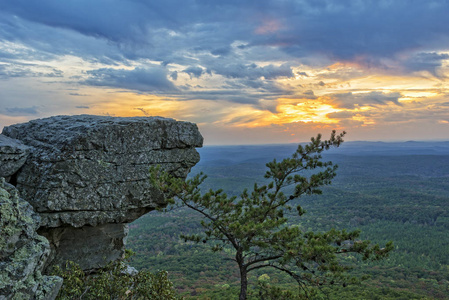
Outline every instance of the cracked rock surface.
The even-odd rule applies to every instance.
[[[177,176],[185,178],[190,169],[199,161],[199,155],[194,147],[202,147],[203,139],[195,124],[157,117],[133,117],[129,118],[85,115],[77,116],[57,116],[4,127],[2,134],[27,146],[28,156],[22,166],[12,177],[15,185],[24,199],[30,203],[41,219],[39,232],[50,240],[53,252],[51,256],[54,261],[61,262],[68,258],[82,264],[85,269],[101,266],[98,259],[87,258],[83,260],[82,253],[88,251],[87,242],[76,245],[83,251],[72,251],[80,254],[79,259],[63,255],[73,241],[72,235],[79,240],[104,243],[104,236],[111,236],[105,251],[96,255],[106,257],[104,264],[120,255],[126,236],[126,231],[121,224],[131,222],[147,212],[167,205],[164,196],[149,183],[149,167],[159,165]],[[117,226],[120,226],[122,234],[117,234]],[[95,239],[97,233],[99,238]]]

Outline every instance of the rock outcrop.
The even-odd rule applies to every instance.
[[[127,233],[126,223],[131,222],[147,212],[166,205],[164,196],[149,183],[149,167],[158,165],[178,176],[183,178],[200,159],[195,147],[201,147],[203,140],[195,124],[156,117],[138,117],[126,118],[82,115],[80,116],[58,116],[5,127],[2,134],[10,138],[18,140],[27,146],[28,157],[17,173],[11,174],[11,179],[23,198],[30,203],[41,218],[39,233],[49,239],[52,250],[47,265],[60,264],[70,259],[78,263],[85,269],[97,268],[122,255]]]
[[[5,178],[0,178],[0,299],[54,299],[56,296],[62,284],[62,278],[54,276],[43,276],[42,273],[45,261],[50,253],[50,248],[48,240],[36,233],[40,221],[39,217],[33,210],[30,204],[19,197],[18,191],[11,185],[5,182]]]

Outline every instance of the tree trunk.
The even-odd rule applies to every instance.
[[[247,276],[247,272],[246,267],[242,266],[239,266],[240,268],[241,283],[241,287],[240,291],[239,300],[246,300],[247,298],[247,287],[248,283]]]
[[[246,300],[247,298],[247,287],[248,283],[247,276],[247,267],[244,263],[244,260],[243,255],[241,249],[235,249],[237,250],[235,258],[240,270],[241,286],[239,298],[239,300]]]

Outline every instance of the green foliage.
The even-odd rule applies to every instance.
[[[368,239],[375,243],[384,244],[390,239],[395,241],[395,249],[387,259],[373,262],[363,261],[361,257],[348,255],[342,259],[358,267],[348,271],[355,276],[371,275],[359,285],[321,287],[331,299],[449,299],[449,236],[447,232],[449,216],[449,180],[449,155],[435,155],[431,152],[426,155],[417,155],[391,151],[380,153],[358,151],[355,155],[350,153],[351,144],[347,143],[341,150],[327,152],[323,157],[339,165],[338,176],[333,179],[332,185],[323,188],[323,195],[309,196],[300,198],[301,206],[308,212],[299,218],[295,211],[289,212],[289,224],[299,226],[306,231],[326,231],[332,228],[361,229],[361,239]],[[169,212],[151,212],[130,224],[128,246],[137,252],[131,265],[139,269],[146,268],[154,272],[160,269],[168,271],[177,291],[188,299],[189,295],[194,299],[234,299],[238,296],[239,276],[238,267],[234,262],[224,259],[230,255],[223,252],[210,253],[208,244],[187,242],[179,238],[179,233],[190,234],[202,232],[199,214],[185,207]],[[239,195],[235,192],[252,186],[254,182],[265,183],[262,179],[265,172],[265,161],[275,155],[282,157],[294,151],[296,147],[291,145],[208,147],[199,150],[203,160],[193,169],[195,173],[203,172],[209,175],[203,185],[203,190],[222,187],[228,195]],[[271,286],[297,292],[297,286],[287,276],[272,269],[255,270],[248,279],[249,283],[248,296],[257,295],[257,278],[264,273],[269,274]],[[231,285],[229,289],[221,288],[224,283]]]
[[[102,299],[106,300],[113,299],[159,299],[161,300],[180,299],[173,288],[173,284],[169,281],[167,272],[161,270],[154,275],[148,271],[143,270],[136,274],[130,274],[126,272],[127,266],[125,262],[133,253],[127,249],[125,257],[117,261],[109,263],[108,265],[94,274],[86,274],[76,263],[69,261],[64,268],[56,266],[51,274],[62,277],[64,281],[61,289],[58,295],[57,299]]]
[[[234,196],[230,197],[220,189],[202,193],[199,187],[207,177],[201,173],[185,182],[172,176],[158,168],[150,170],[153,184],[173,199],[171,203],[175,206],[187,207],[202,215],[204,219],[201,223],[204,233],[183,235],[184,240],[196,243],[209,243],[213,252],[227,251],[231,249],[232,259],[239,267],[241,287],[240,299],[247,299],[248,273],[264,268],[270,268],[286,273],[297,282],[305,296],[309,296],[311,290],[308,287],[338,284],[344,285],[359,282],[361,278],[347,275],[350,266],[338,258],[352,253],[361,254],[364,260],[378,260],[386,257],[394,247],[389,241],[383,249],[366,241],[360,240],[360,231],[349,231],[332,229],[322,233],[304,230],[295,224],[289,224],[289,216],[293,209],[292,202],[304,195],[322,194],[321,187],[330,184],[336,173],[337,166],[329,161],[323,163],[321,153],[332,147],[339,147],[343,140],[344,133],[337,135],[334,130],[329,140],[321,141],[321,135],[311,139],[310,143],[304,147],[300,145],[292,156],[279,162],[275,160],[267,164],[268,170],[264,176],[269,182],[264,185],[255,184],[251,192],[245,189],[238,197]],[[302,216],[305,212],[301,205],[295,205],[297,216]]]
[[[293,292],[288,290],[284,290],[276,286],[272,286],[268,283],[264,281],[258,281],[258,291],[249,295],[249,299],[274,300],[292,300],[307,299],[306,297],[298,295]]]

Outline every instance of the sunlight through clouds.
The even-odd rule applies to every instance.
[[[330,123],[337,123],[337,120],[330,119],[326,116],[330,113],[333,113],[341,111],[341,109],[337,109],[330,105],[318,99],[314,100],[308,100],[303,102],[299,102],[295,104],[291,99],[285,100],[287,99],[279,99],[279,104],[277,108],[280,116],[281,123],[301,122],[308,123],[308,122],[323,123],[329,124]]]
[[[198,123],[205,133],[205,143],[248,143],[297,142],[319,131],[337,129],[349,131],[348,139],[373,140],[446,139],[449,131],[449,34],[448,3],[444,0],[416,2],[412,8],[405,1],[379,2],[329,1],[258,1],[257,5],[245,2],[201,3],[193,0],[162,2],[155,6],[145,2],[100,1],[93,3],[86,0],[72,1],[67,5],[48,0],[33,3],[18,0],[0,3],[0,127],[14,123],[57,114],[92,114],[126,116],[147,116],[158,115]]]

